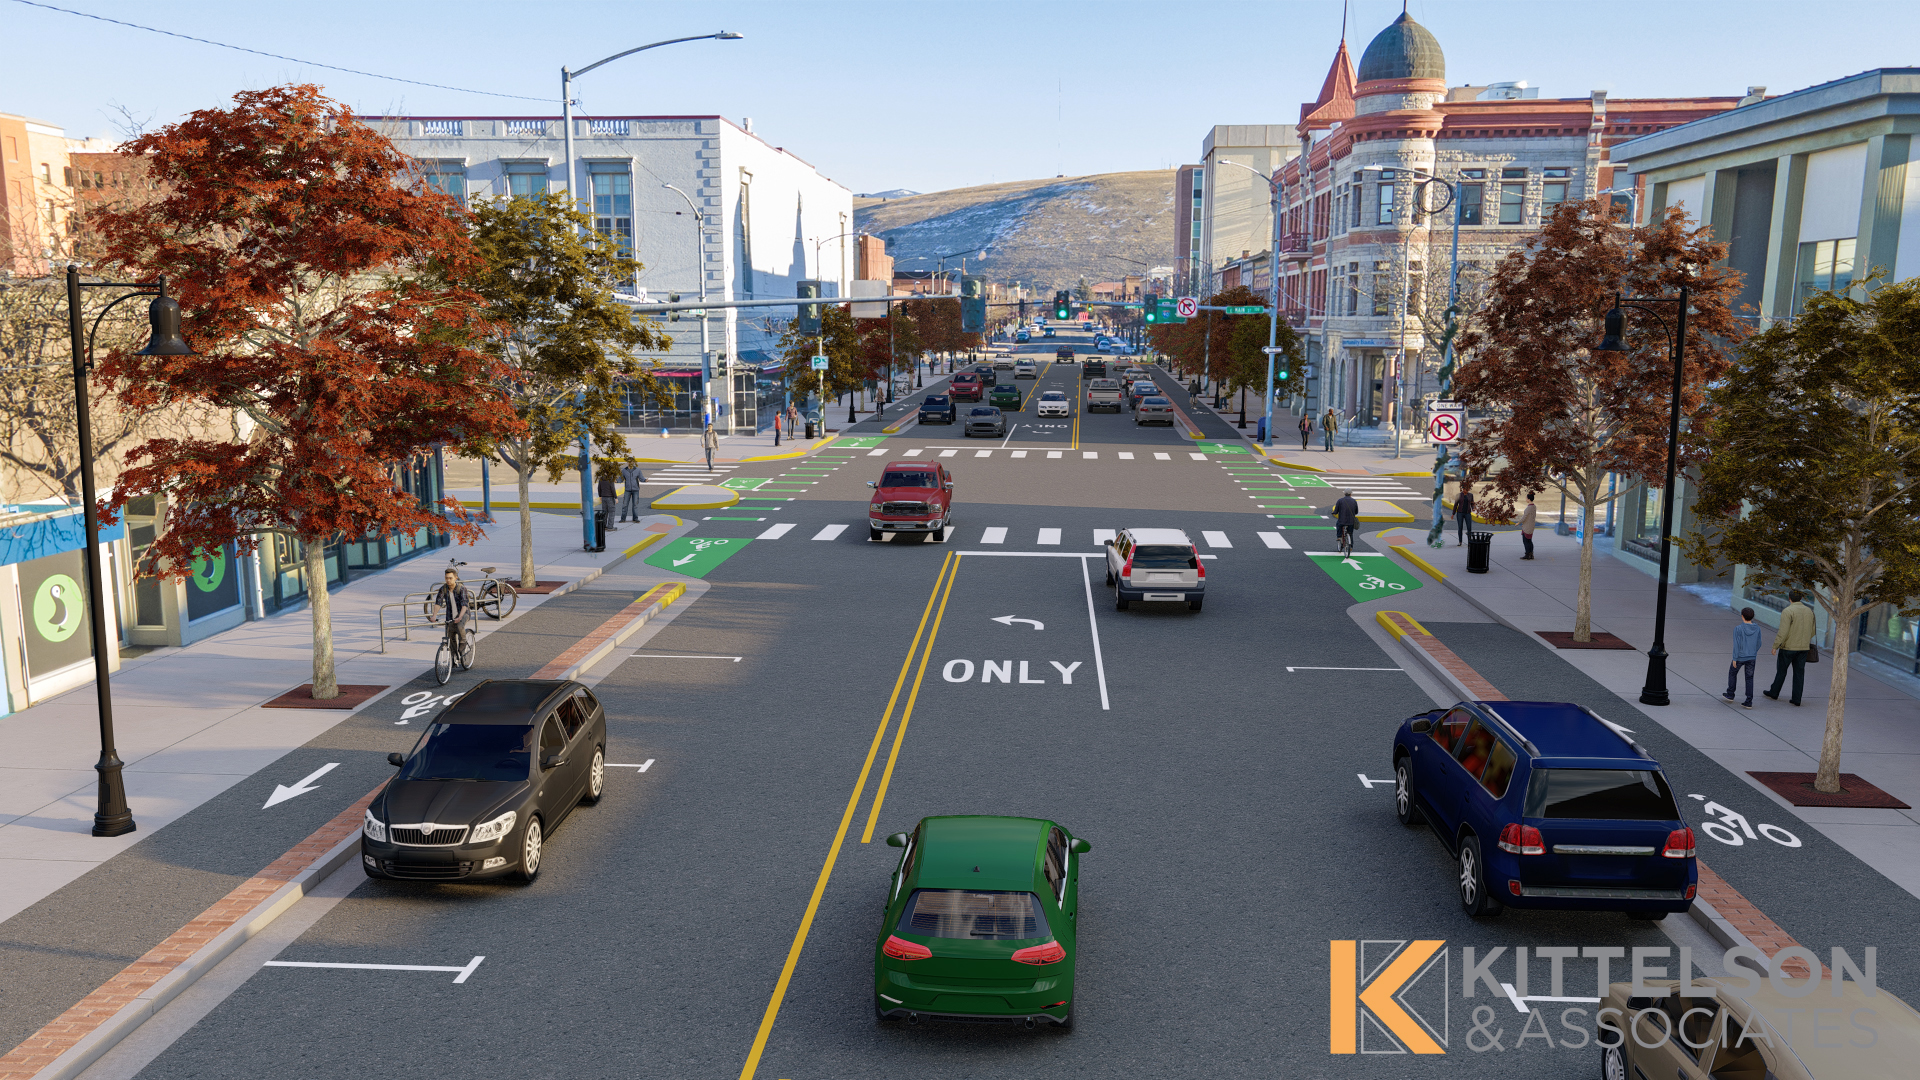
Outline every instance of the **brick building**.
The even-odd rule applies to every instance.
[[[127,173],[106,139],[71,139],[57,126],[22,116],[0,113],[0,270],[31,278],[49,273],[52,259],[71,255],[71,214],[77,205],[89,200],[95,191],[107,192],[120,185]]]

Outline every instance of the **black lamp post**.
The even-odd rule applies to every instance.
[[[1689,290],[1683,285],[1675,298],[1621,298],[1616,292],[1615,305],[1606,313],[1603,339],[1595,352],[1625,352],[1623,304],[1657,312],[1653,305],[1677,304],[1676,329],[1668,329],[1665,319],[1660,319],[1661,328],[1668,331],[1673,365],[1667,457],[1662,509],[1660,554],[1653,644],[1648,653],[1648,674],[1638,701],[1644,704],[1663,706],[1670,704],[1666,666],[1668,655],[1664,642],[1674,505]]]
[[[68,265],[66,279],[76,404],[77,441],[80,454],[88,600],[95,674],[101,749],[98,763],[97,808],[91,834],[104,837],[120,836],[137,829],[124,789],[123,766],[115,745],[103,596],[103,577],[98,544],[99,521],[91,439],[90,404],[87,377],[91,368],[93,338],[103,317],[120,303],[138,296],[154,296],[149,308],[151,340],[138,356],[183,356],[195,354],[180,333],[179,303],[166,296],[166,277],[151,283],[81,282],[77,265]],[[91,287],[113,287],[138,289],[113,300],[95,318],[92,329],[84,331],[79,290]]]

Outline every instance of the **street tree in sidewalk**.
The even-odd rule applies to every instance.
[[[855,391],[863,385],[866,377],[858,332],[847,306],[843,304],[822,304],[822,330],[819,335],[798,333],[797,322],[789,323],[779,345],[790,392],[802,398],[822,390],[821,373],[813,371],[811,359],[816,355],[825,355],[829,362],[820,399],[823,421],[825,404],[839,395]]]
[[[166,274],[196,355],[151,357],[116,348],[101,364],[102,377],[117,384],[121,407],[133,412],[203,404],[235,415],[233,438],[192,432],[154,438],[135,448],[105,511],[108,521],[132,498],[164,493],[169,510],[147,570],[178,578],[189,574],[198,554],[231,544],[247,553],[262,533],[288,536],[303,545],[313,633],[313,698],[337,698],[324,551],[329,543],[427,528],[471,543],[482,530],[452,499],[433,506],[399,486],[399,470],[440,446],[458,452],[493,444],[522,426],[501,388],[508,373],[476,344],[496,331],[480,295],[458,283],[476,268],[476,258],[453,200],[422,188],[411,160],[314,85],[241,92],[232,108],[203,110],[123,145],[123,154],[146,159],[163,197],[142,205],[102,209],[94,219],[110,268],[136,280]]]
[[[1694,560],[1746,564],[1749,582],[1775,590],[1794,588],[1811,594],[1827,613],[1833,629],[1831,683],[1815,789],[1838,793],[1845,703],[1855,620],[1878,604],[1894,605],[1904,617],[1920,615],[1920,398],[1920,278],[1893,284],[1871,281],[1850,291],[1812,293],[1797,319],[1779,322],[1745,341],[1731,370],[1712,390],[1713,417],[1699,439],[1705,450],[1695,511],[1699,528],[1680,542]]]
[[[622,250],[617,238],[594,232],[590,215],[577,209],[563,192],[538,195],[477,201],[467,214],[477,265],[464,282],[483,298],[498,330],[481,344],[507,371],[503,388],[523,426],[481,451],[515,470],[518,486],[522,584],[536,585],[530,482],[543,469],[552,483],[577,464],[580,432],[586,429],[595,447],[626,446],[618,427],[624,417],[624,397],[630,392],[668,405],[672,395],[639,361],[635,351],[669,349],[672,343],[651,319],[639,322],[616,298],[616,289],[632,281],[642,267]]]
[[[1591,641],[1591,572],[1595,511],[1639,483],[1664,484],[1673,368],[1671,341],[1660,325],[1673,326],[1671,310],[1629,312],[1629,350],[1598,352],[1603,318],[1618,292],[1627,296],[1672,297],[1685,285],[1691,293],[1682,395],[1683,427],[1698,431],[1712,414],[1705,390],[1727,370],[1726,347],[1744,337],[1745,325],[1730,310],[1741,276],[1715,264],[1727,250],[1704,229],[1693,229],[1677,206],[1646,227],[1630,228],[1616,222],[1612,207],[1592,200],[1563,204],[1535,237],[1499,262],[1475,325],[1458,339],[1454,397],[1489,418],[1473,423],[1461,456],[1462,476],[1486,480],[1476,508],[1491,520],[1509,520],[1527,490],[1556,489],[1588,514],[1582,540],[1574,641]],[[1683,445],[1680,465],[1688,468],[1703,459],[1696,445]],[[1624,481],[1609,494],[1609,473]]]
[[[889,305],[889,317],[882,319],[855,319],[855,325],[858,336],[861,361],[867,379],[885,381],[893,377],[896,369],[903,368],[911,373],[924,350],[914,322],[903,309],[903,305]]]
[[[905,301],[904,306],[908,318],[913,321],[916,333],[926,350],[949,355],[982,347],[982,335],[963,331],[961,301],[950,299]]]

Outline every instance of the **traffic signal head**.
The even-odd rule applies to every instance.
[[[822,304],[798,304],[797,308],[796,329],[803,334],[819,334],[822,328]],[[814,279],[804,279],[797,282],[797,296],[801,298],[819,298],[822,294],[821,281]]]
[[[676,322],[680,320],[682,313],[676,310],[669,313],[669,322]],[[669,293],[668,299],[670,304],[678,304],[680,301],[680,293]]]
[[[1154,296],[1145,296],[1142,302],[1142,310],[1144,322],[1148,324],[1156,324],[1159,319],[1158,298]]]
[[[1055,318],[1062,321],[1072,320],[1073,315],[1070,291],[1056,291],[1054,304],[1055,312]]]

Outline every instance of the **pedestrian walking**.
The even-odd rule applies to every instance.
[[[1811,607],[1803,602],[1803,593],[1793,589],[1789,594],[1789,603],[1782,611],[1772,648],[1776,658],[1776,672],[1770,689],[1764,692],[1768,698],[1777,701],[1789,671],[1792,675],[1792,689],[1790,703],[1797,706],[1802,704],[1805,666],[1813,652],[1813,636],[1815,632],[1815,618]]]
[[[1520,521],[1520,534],[1524,549],[1523,560],[1534,560],[1533,534],[1537,523],[1537,509],[1534,492],[1528,490],[1526,494],[1527,504],[1524,509]]]
[[[705,457],[707,470],[711,472],[713,465],[713,456],[719,445],[719,438],[715,428],[710,424],[704,428],[702,436],[702,445]]]
[[[1729,670],[1727,691],[1722,695],[1726,701],[1734,701],[1737,675],[1743,670],[1745,674],[1745,697],[1743,707],[1752,709],[1756,661],[1762,633],[1754,621],[1754,610],[1750,607],[1743,607],[1740,612],[1742,622],[1734,629],[1732,663]]]
[[[1299,429],[1303,452],[1308,449],[1312,430],[1312,418],[1304,414],[1299,421]]]
[[[1321,429],[1326,452],[1332,452],[1334,447],[1333,441],[1338,429],[1338,421],[1334,410],[1328,406],[1321,420]]]
[[[783,414],[779,413],[775,413],[773,420],[774,445],[777,447],[781,444],[781,430],[784,418]]]
[[[621,499],[619,521],[624,522],[631,520],[638,523],[640,515],[640,486],[646,482],[643,472],[635,458],[630,455],[625,460],[620,471],[623,493]]]
[[[613,525],[617,498],[614,476],[609,468],[603,468],[597,480],[597,494],[600,499],[603,517],[606,524],[606,531],[610,532],[617,531]]]
[[[1453,507],[1453,514],[1456,524],[1457,546],[1464,546],[1472,526],[1473,510],[1475,502],[1471,489],[1471,480],[1463,478],[1460,490]]]

